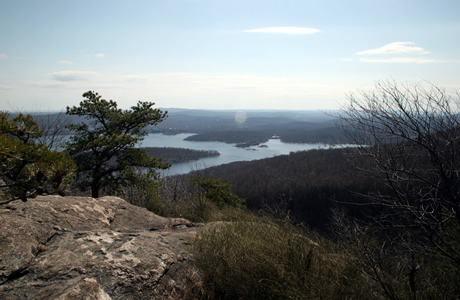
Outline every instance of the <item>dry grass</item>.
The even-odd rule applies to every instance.
[[[342,299],[376,298],[369,292],[373,287],[373,283],[365,280],[360,273],[337,255],[328,250],[327,242],[319,239],[313,240],[286,222],[276,223],[264,218],[258,218],[251,221],[221,222],[209,224],[206,230],[197,238],[192,248],[197,266],[202,270],[209,298],[214,299]]]

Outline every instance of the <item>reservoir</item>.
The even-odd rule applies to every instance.
[[[165,147],[184,148],[200,150],[214,150],[219,152],[220,156],[209,157],[200,159],[196,161],[186,162],[173,164],[171,168],[167,170],[161,171],[163,176],[169,176],[187,173],[194,170],[198,170],[223,164],[239,161],[248,161],[273,157],[280,155],[285,155],[291,152],[303,151],[315,149],[325,149],[335,147],[342,147],[345,145],[311,144],[298,144],[284,143],[277,139],[271,139],[265,143],[247,148],[236,147],[235,144],[229,144],[221,142],[184,141],[185,138],[195,134],[188,134],[166,135],[159,133],[155,134],[150,134],[144,138],[140,145],[142,147]]]

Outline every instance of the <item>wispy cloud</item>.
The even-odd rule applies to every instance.
[[[94,57],[99,58],[105,58],[105,54],[103,53],[96,53],[94,56]]]
[[[13,90],[15,88],[14,85],[2,84],[0,84],[0,91],[5,90]]]
[[[373,63],[414,63],[418,64],[439,63],[460,63],[460,60],[444,60],[430,59],[418,57],[391,57],[393,58],[374,59],[366,58],[362,58],[361,60],[362,62]]]
[[[259,28],[247,30],[244,30],[244,32],[265,33],[272,33],[291,34],[313,34],[319,32],[320,32],[320,30],[315,28],[301,27],[268,27],[264,28]]]
[[[347,85],[321,84],[302,79],[290,77],[280,77],[239,74],[210,74],[188,73],[175,73],[171,72],[161,73],[127,74],[105,73],[75,70],[68,70],[48,74],[48,78],[34,82],[34,88],[39,89],[40,93],[64,96],[73,101],[79,101],[77,96],[88,89],[93,89],[101,93],[107,99],[115,99],[121,107],[130,107],[136,99],[156,102],[162,107],[190,107],[190,102],[195,107],[217,108],[222,109],[247,107],[256,108],[260,107],[275,108],[283,103],[285,109],[299,109],[299,103],[302,103],[302,109],[310,109],[321,103],[322,108],[330,108],[336,104],[334,99],[341,97],[351,87]]]
[[[78,81],[84,81],[93,80],[97,77],[99,73],[88,71],[80,71],[68,70],[66,71],[62,71],[51,73],[50,75],[53,80],[61,82]]]
[[[392,54],[429,54],[429,52],[420,47],[412,46],[416,44],[412,42],[394,42],[383,46],[379,48],[361,51],[356,53],[358,55],[371,55]]]
[[[360,59],[361,62],[370,63],[404,63],[421,64],[444,63],[459,63],[459,60],[448,60],[434,59],[427,56],[427,54],[431,54],[422,47],[415,46],[415,43],[411,42],[393,42],[379,48],[366,50],[358,52],[355,55],[364,56],[368,56]]]
[[[0,59],[6,59],[21,60],[25,60],[28,58],[24,57],[18,57],[20,56],[14,57],[10,57],[4,54],[0,54]]]
[[[58,64],[67,65],[73,65],[74,63],[74,62],[66,60],[62,60],[58,61]]]

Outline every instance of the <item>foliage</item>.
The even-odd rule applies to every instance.
[[[157,213],[159,212],[160,200],[158,191],[160,184],[157,180],[152,180],[149,174],[140,173],[136,179],[135,184],[127,185],[119,187],[115,192],[115,195],[121,197],[128,202],[134,205],[146,208],[151,211]]]
[[[89,121],[78,124],[73,124],[66,126],[75,133],[66,147],[78,166],[77,173],[78,184],[82,186],[90,185],[93,198],[97,198],[101,189],[105,187],[120,187],[140,180],[140,176],[144,178],[148,177],[152,180],[158,179],[158,174],[154,169],[164,169],[170,167],[158,159],[149,157],[145,151],[135,147],[147,133],[143,129],[148,126],[157,124],[166,118],[167,113],[153,107],[155,103],[139,101],[136,106],[132,106],[130,110],[119,109],[115,101],[102,99],[98,93],[89,91],[83,94],[84,100],[80,102],[79,107],[67,107],[67,114],[84,117]]]
[[[25,201],[29,197],[39,194],[46,193],[58,193],[63,194],[67,185],[71,183],[75,166],[68,153],[63,152],[51,151],[44,145],[34,142],[43,135],[43,131],[34,120],[32,116],[20,114],[10,120],[8,113],[0,112],[0,173],[2,188],[7,187],[8,200],[20,198]]]
[[[206,200],[209,200],[220,208],[223,208],[224,206],[245,207],[244,202],[246,201],[235,194],[231,191],[232,187],[232,183],[225,183],[218,179],[210,177],[193,177],[189,179],[198,190],[198,194],[197,196]]]
[[[182,175],[162,178],[159,187],[159,201],[156,202],[153,211],[158,214],[169,217],[180,217],[199,222],[208,222],[225,220],[227,221],[238,220],[242,217],[247,215],[244,209],[244,199],[239,197],[231,191],[231,185],[213,178]],[[205,189],[208,184],[208,194],[210,198],[208,198]],[[203,183],[203,187],[198,185]]]

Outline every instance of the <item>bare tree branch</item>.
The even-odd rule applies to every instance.
[[[383,188],[366,195],[369,202],[383,208],[378,222],[383,226],[397,228],[415,228],[433,247],[460,267],[460,192],[460,94],[449,94],[445,90],[430,84],[406,85],[399,85],[394,82],[379,82],[374,91],[349,95],[349,103],[342,111],[340,117],[342,130],[358,147],[359,157],[366,156],[374,163],[364,171],[378,180]]]

